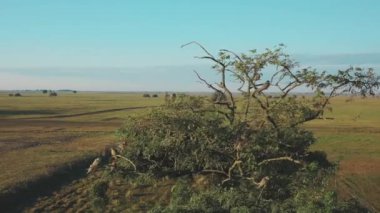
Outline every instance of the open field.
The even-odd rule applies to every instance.
[[[5,93],[0,93],[0,170],[0,193],[4,193],[36,179],[48,176],[63,165],[67,165],[80,159],[91,159],[102,150],[104,146],[117,140],[114,134],[115,130],[121,125],[125,117],[133,113],[144,113],[147,107],[156,106],[163,103],[163,94],[158,98],[143,98],[141,94],[125,93],[63,93],[56,97],[50,97],[37,93],[27,93],[22,97],[10,97]],[[332,102],[333,112],[326,113],[326,117],[334,119],[317,120],[307,124],[306,127],[313,130],[318,140],[313,149],[326,151],[329,159],[340,163],[340,168],[336,180],[336,186],[343,197],[356,197],[364,204],[375,210],[380,210],[380,161],[380,99],[376,98],[361,99],[357,98],[347,102],[347,97],[337,97]],[[47,210],[58,203],[70,206],[74,209],[80,206],[85,202],[73,202],[75,195],[69,195],[70,190],[85,198],[85,192],[84,187],[89,180],[85,178],[66,186],[52,198],[47,197],[40,199],[40,203],[35,205],[41,209]],[[74,188],[80,186],[76,191]]]
[[[313,149],[326,151],[328,158],[333,161],[339,162],[339,170],[336,179],[336,187],[344,198],[354,197],[358,199],[372,210],[380,211],[380,114],[380,98],[365,98],[367,99],[356,98],[352,101],[347,101],[347,97],[339,97],[332,100],[333,112],[326,113],[325,117],[330,117],[335,119],[317,120],[307,124],[307,128],[312,129],[318,140]]]
[[[0,170],[0,194],[11,191],[14,187],[19,188],[31,181],[50,174],[63,165],[82,159],[91,158],[102,150],[105,145],[116,142],[115,131],[122,123],[124,118],[131,113],[139,113],[151,106],[156,106],[162,103],[163,98],[143,98],[141,94],[125,93],[60,93],[58,97],[49,97],[40,93],[23,93],[23,97],[8,97],[8,93],[0,93]]]

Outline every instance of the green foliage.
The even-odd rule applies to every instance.
[[[149,173],[145,173],[141,174],[134,179],[133,180],[132,184],[138,186],[143,186],[150,185],[154,184],[155,181],[153,176]]]
[[[95,197],[100,197],[102,198],[106,196],[106,192],[108,188],[108,183],[105,181],[99,181],[95,183],[92,188],[92,195]]]
[[[335,171],[335,167],[328,162],[324,153],[308,151],[315,140],[312,133],[302,128],[301,124],[319,117],[328,108],[329,100],[335,95],[348,92],[373,95],[375,90],[379,85],[379,79],[371,69],[366,72],[361,69],[350,68],[333,75],[311,69],[292,70],[298,65],[284,53],[282,44],[273,50],[268,49],[263,53],[252,52],[239,55],[224,49],[215,57],[199,44],[192,42],[201,47],[207,56],[199,57],[216,63],[212,66],[221,76],[221,84],[211,84],[196,73],[201,81],[214,91],[212,98],[195,97],[183,95],[173,96],[166,95],[166,105],[139,117],[130,117],[118,134],[128,144],[122,155],[134,162],[140,172],[161,176],[166,175],[177,176],[201,174],[209,181],[207,186],[202,189],[189,183],[179,182],[173,187],[172,198],[169,206],[153,208],[152,212],[292,212],[332,212],[341,210],[341,204],[337,201],[335,193],[325,190],[330,175]],[[241,85],[242,97],[237,98],[228,87],[226,80],[227,70]],[[290,95],[294,89],[301,86],[310,88],[314,92],[314,96],[309,98],[300,98]],[[277,71],[268,79],[263,79],[263,70],[269,66],[277,67]],[[274,97],[266,94],[271,87],[275,87],[280,91],[280,95]]]
[[[217,181],[211,183],[215,188],[221,184],[227,191],[215,191],[215,197],[222,199],[221,194],[227,196],[223,203],[237,202],[227,207],[219,206],[221,201],[215,200],[211,195],[200,192],[189,197],[191,190],[188,183],[182,183],[174,187],[171,205],[182,209],[183,205],[188,201],[187,205],[194,206],[194,211],[200,211],[209,212],[209,209],[217,209],[230,212],[234,208],[239,209],[246,205],[253,208],[261,197],[266,200],[272,199],[278,202],[283,202],[292,198],[300,187],[320,187],[330,174],[333,167],[328,162],[324,154],[307,151],[309,146],[315,141],[310,132],[295,127],[283,129],[277,133],[273,128],[263,129],[259,132],[244,130],[246,143],[242,145],[239,159],[244,162],[241,166],[245,176],[241,177],[237,168],[232,170],[231,177],[235,179],[222,184],[223,176]],[[220,115],[211,113],[201,114],[195,113],[190,109],[178,108],[186,104],[177,102],[174,110],[165,108],[155,110],[143,117],[129,119],[121,131],[128,142],[128,147],[124,155],[136,162],[140,171],[147,171],[159,174],[177,174],[202,173],[208,170],[216,170],[227,173],[236,159],[236,141],[241,139],[242,125],[231,125]],[[303,158],[303,165],[295,164],[289,161],[276,161],[260,164],[267,159],[275,158],[281,156],[287,156],[295,158]],[[261,194],[261,189],[257,189],[255,184],[246,178],[252,178],[258,182],[263,176],[271,176],[270,183]],[[228,197],[232,192],[237,196],[238,200],[232,196]],[[233,191],[228,191],[228,187],[232,187]],[[259,208],[271,208],[266,205]]]
[[[182,171],[192,171],[201,169],[199,165],[211,166],[216,165],[225,164],[227,157],[220,156],[215,152],[219,149],[226,149],[223,145],[227,141],[226,135],[222,133],[230,130],[223,126],[223,120],[216,117],[212,117],[203,120],[201,115],[193,113],[187,110],[167,110],[157,111],[148,114],[146,118],[131,118],[126,121],[125,132],[124,136],[130,142],[126,153],[127,157],[139,162],[138,166],[151,169]],[[209,150],[215,149],[214,153]]]
[[[95,183],[92,187],[91,194],[93,198],[92,203],[95,210],[99,210],[104,209],[104,208],[107,203],[107,197],[106,193],[108,188],[108,182],[104,181],[105,180],[101,180],[96,182]]]
[[[178,180],[176,184],[172,187],[172,191],[171,204],[175,206],[182,205],[184,205],[189,202],[192,195],[192,191],[189,187],[190,184],[189,181],[181,180],[182,179]]]

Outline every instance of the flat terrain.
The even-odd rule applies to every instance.
[[[333,119],[316,120],[306,125],[309,129],[313,130],[318,140],[313,149],[325,151],[331,161],[339,162],[339,170],[336,177],[336,186],[341,195],[347,198],[354,197],[358,199],[372,210],[380,211],[380,113],[380,98],[365,98],[367,99],[356,98],[350,101],[347,97],[339,97],[332,100],[333,111],[330,113],[326,113],[325,117]]]
[[[118,141],[114,133],[121,125],[125,117],[132,113],[140,113],[152,106],[157,106],[163,102],[163,98],[143,98],[142,94],[126,93],[90,93],[92,92],[74,94],[69,92],[59,93],[57,97],[49,97],[41,93],[31,92],[22,93],[23,97],[8,97],[8,93],[0,93],[0,172],[0,194],[25,185],[32,181],[49,175],[62,166],[78,160],[92,157],[99,153],[105,145]]]
[[[117,128],[122,124],[125,117],[135,113],[143,113],[151,107],[163,104],[163,94],[158,98],[143,98],[142,94],[126,93],[59,93],[59,97],[48,97],[40,93],[26,93],[21,97],[8,97],[8,93],[0,93],[0,172],[0,194],[29,183],[31,181],[48,176],[63,165],[69,165],[79,159],[91,159],[101,151],[106,144],[112,143],[118,140],[114,133]],[[358,199],[373,210],[380,210],[380,98],[355,98],[349,101],[347,97],[339,97],[332,100],[333,111],[324,116],[329,119],[314,121],[306,124],[306,128],[311,129],[315,134],[318,140],[312,148],[316,150],[324,150],[328,155],[329,159],[340,164],[335,186],[340,191],[340,195],[345,198],[354,197]],[[53,199],[49,197],[41,198],[34,208],[47,211],[57,205],[68,206],[73,209],[84,205],[86,195],[86,184],[92,180],[84,178],[76,181],[54,194]],[[74,200],[79,196],[84,200]]]

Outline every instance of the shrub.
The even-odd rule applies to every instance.
[[[49,93],[50,98],[51,97],[59,96],[58,95],[56,92],[52,91]]]
[[[157,94],[153,94],[152,97],[157,98],[159,96]]]
[[[150,94],[145,93],[144,95],[143,93],[143,97],[147,98],[151,97]]]
[[[196,97],[180,95],[167,99],[166,105],[139,117],[129,117],[118,133],[128,143],[122,155],[135,163],[139,172],[152,174],[157,176],[168,175],[174,177],[199,174],[208,179],[209,184],[203,189],[188,185],[188,189],[180,185],[173,188],[171,204],[157,208],[165,212],[296,212],[326,212],[339,211],[341,205],[337,200],[334,193],[326,190],[327,178],[336,171],[334,165],[328,162],[324,153],[312,152],[308,149],[315,141],[313,134],[302,127],[302,123],[318,118],[328,106],[330,98],[343,92],[366,94],[374,94],[374,90],[379,87],[380,78],[371,70],[366,71],[352,68],[333,74],[319,73],[311,69],[294,70],[297,64],[282,51],[282,46],[273,50],[269,49],[260,54],[255,51],[239,55],[227,50],[221,50],[216,58],[202,46],[195,42],[206,52],[204,58],[215,62],[214,67],[221,77],[221,84],[211,84],[197,73],[198,79],[214,91],[213,98]],[[237,100],[227,85],[226,76],[227,70],[234,75],[241,85],[242,97]],[[307,86],[314,90],[314,96],[308,99],[296,98],[290,95],[294,89]],[[263,70],[269,66],[277,67],[277,71],[267,79],[263,79]],[[275,87],[283,93],[276,98],[269,98],[266,93],[271,87]]]
[[[20,97],[23,96],[19,93],[15,93],[14,96],[16,97]]]

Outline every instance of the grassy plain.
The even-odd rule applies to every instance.
[[[50,174],[58,167],[75,161],[82,158],[93,158],[104,146],[117,140],[113,133],[121,125],[125,117],[133,113],[143,113],[148,109],[135,107],[157,106],[163,103],[163,94],[158,98],[143,98],[141,94],[127,93],[63,93],[56,97],[50,97],[37,93],[25,93],[23,97],[10,97],[5,93],[0,93],[0,171],[0,193],[8,191],[13,187]],[[330,160],[339,162],[339,170],[337,174],[335,187],[340,191],[340,195],[346,198],[354,197],[375,211],[380,211],[380,98],[356,99],[347,102],[348,97],[338,97],[332,100],[333,111],[325,114],[328,119],[315,121],[305,124],[306,127],[314,132],[317,138],[317,143],[313,145],[312,149],[326,151]],[[82,201],[75,201],[77,195],[85,200],[86,194],[86,187],[91,178],[80,180],[56,193],[53,200],[48,197],[41,199],[39,206],[40,210],[46,210],[62,203],[72,207],[84,205]]]
[[[316,150],[322,150],[326,152],[330,160],[339,163],[339,169],[336,178],[335,185],[340,193],[344,198],[354,197],[374,211],[380,211],[380,113],[380,98],[365,98],[367,99],[356,98],[351,101],[346,97],[339,97],[332,100],[333,111],[325,115],[326,118],[331,118],[333,119],[316,120],[306,124],[306,127],[312,130],[317,138],[317,142],[312,148]]]
[[[0,172],[0,194],[5,193],[28,184],[29,182],[51,174],[60,167],[78,160],[92,157],[99,153],[105,145],[116,141],[115,130],[120,127],[125,117],[132,113],[142,113],[147,107],[160,105],[163,101],[162,96],[158,98],[143,98],[141,94],[135,93],[94,93],[90,92],[73,94],[74,93],[59,93],[59,97],[49,97],[41,93],[33,92],[22,93],[23,97],[8,97],[8,93],[2,92],[0,96]]]

